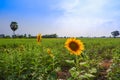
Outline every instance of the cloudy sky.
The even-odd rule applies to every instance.
[[[73,37],[86,36],[110,36],[112,31],[116,30],[120,31],[120,0],[0,0],[0,34],[8,34],[12,35],[12,31],[10,28],[10,24],[12,21],[16,21],[17,22],[19,27],[17,31],[16,29],[16,34],[30,34],[35,35],[39,33],[43,34],[51,34],[55,33],[59,36],[69,36]]]

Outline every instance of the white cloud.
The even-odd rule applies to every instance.
[[[79,17],[81,14],[84,15],[82,14],[86,15],[92,13],[97,13],[101,11],[107,3],[109,1],[107,0],[60,0],[62,1],[57,4],[51,7],[55,7],[52,9],[63,10],[64,11],[64,15],[69,15],[70,14],[75,15],[80,14]]]
[[[110,28],[109,29],[106,25],[105,27],[105,24],[110,24],[107,22],[113,22],[115,21],[110,18],[111,17],[115,15],[111,15],[107,16],[106,14],[107,14],[104,8],[107,6],[111,5],[110,4],[109,0],[62,0],[61,3],[57,4],[54,8],[55,9],[63,11],[64,14],[58,17],[58,18],[55,22],[56,26],[59,26],[60,27],[58,31],[58,32],[62,31],[61,34],[62,36],[62,32],[64,35],[64,33],[68,36],[80,36],[80,34],[82,35],[91,36],[89,35],[94,36],[103,36],[105,34],[109,35],[108,28],[110,32],[111,29],[113,29],[112,24]]]

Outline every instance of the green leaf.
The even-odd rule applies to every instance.
[[[89,64],[86,62],[80,62],[80,64],[79,62],[80,66],[89,67]]]
[[[59,67],[58,66],[55,70],[56,72],[61,71],[61,68]]]
[[[86,65],[88,63],[84,62],[82,62],[78,64],[82,65]]]
[[[77,69],[74,67],[72,68],[68,71],[72,74],[70,75],[75,78],[79,76],[80,72],[75,70]]]
[[[90,78],[91,77],[96,77],[94,75],[87,73],[85,73],[85,76]]]
[[[93,68],[88,71],[91,73],[96,73],[97,71],[97,69],[95,68]]]
[[[56,80],[57,79],[57,75],[55,71],[52,72],[48,75],[47,80]]]
[[[74,60],[66,60],[64,61],[70,64],[74,64]]]

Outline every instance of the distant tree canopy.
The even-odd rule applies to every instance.
[[[119,35],[120,35],[119,31],[114,31],[110,33],[112,34],[114,38]]]
[[[58,37],[57,34],[52,34],[48,35],[47,33],[47,35],[43,35],[42,38],[57,38]]]
[[[12,30],[13,31],[13,35],[15,35],[15,31],[18,29],[18,25],[17,22],[11,22],[10,27]]]
[[[0,38],[4,38],[6,36],[4,34],[0,34]]]

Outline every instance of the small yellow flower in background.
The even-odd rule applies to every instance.
[[[51,52],[50,47],[49,49],[48,47],[47,52],[53,59],[54,57],[54,56]]]
[[[51,54],[51,51],[48,47],[47,52],[49,54]]]
[[[39,34],[37,36],[37,42],[40,43],[42,38],[42,36],[43,35]]]
[[[50,49],[51,48],[47,48],[47,52],[52,59],[52,67],[54,71],[54,67],[55,63],[54,61],[55,57],[52,53]]]
[[[52,54],[48,54],[53,58],[54,58],[54,55]]]
[[[75,38],[71,38],[67,39],[67,41],[65,43],[65,47],[72,53],[70,54],[80,55],[84,49],[84,46],[82,42],[80,41],[82,40],[78,40]]]

